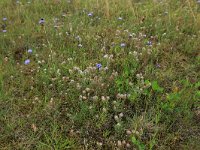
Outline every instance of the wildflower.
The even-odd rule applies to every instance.
[[[78,44],[78,47],[81,48],[82,46],[82,44]]]
[[[86,91],[84,90],[81,92],[84,94],[86,94]]]
[[[98,100],[98,96],[94,96],[91,98],[95,101]]]
[[[82,40],[80,36],[76,36],[75,39],[80,42]]]
[[[126,143],[125,139],[124,141],[123,139],[122,144],[125,145]]]
[[[97,69],[100,69],[102,66],[100,63],[98,64],[96,64]]]
[[[119,121],[119,118],[116,114],[114,117],[115,121]]]
[[[4,33],[6,33],[8,31],[5,29],[1,31]]]
[[[71,34],[68,32],[66,32],[66,35],[69,36]]]
[[[133,133],[137,135],[141,134],[137,131],[135,130],[132,130],[132,134]]]
[[[141,74],[136,74],[136,77],[139,79],[141,76]]]
[[[127,148],[130,148],[131,146],[128,142],[126,145]]]
[[[104,108],[102,109],[105,114],[107,111],[107,110],[108,109]]]
[[[79,97],[79,100],[82,100],[83,98],[83,96],[81,94]]]
[[[32,49],[28,49],[28,53],[32,53]]]
[[[87,14],[89,15],[87,16],[92,17],[93,16],[93,12],[91,12]]]
[[[161,68],[161,65],[157,63],[156,66],[157,68]]]
[[[55,27],[56,29],[60,27],[58,25],[54,25],[54,29]]]
[[[27,65],[30,63],[30,59],[26,59],[28,60],[25,60],[24,64]]]
[[[120,113],[119,116],[121,118],[124,116],[123,113]]]
[[[45,22],[45,21],[42,17],[39,21],[39,24],[43,25]]]
[[[147,43],[148,46],[151,46],[152,44],[151,40],[150,42],[149,40]]]
[[[169,13],[166,11],[165,10],[164,15],[167,15]]]
[[[104,144],[101,142],[97,142],[98,147],[99,146],[102,146]]]
[[[123,18],[121,17],[119,17],[118,20],[123,20]]]
[[[37,126],[34,124],[32,124],[31,127],[35,133],[37,130]]]
[[[106,100],[107,99],[103,96],[102,95],[101,99],[104,103]]]
[[[102,57],[107,58],[110,56],[107,54]]]
[[[131,33],[129,33],[129,38],[132,38],[133,36],[133,34]]]
[[[117,127],[121,127],[121,123],[118,122],[116,125]]]
[[[118,147],[121,147],[122,145],[122,143],[119,139],[117,142]]]
[[[88,88],[84,89],[88,92],[90,91],[90,88]]]
[[[127,130],[126,133],[128,135],[132,134],[133,133],[129,130]]]
[[[7,62],[8,61],[8,57],[6,57],[3,59]]]
[[[6,21],[8,19],[5,17],[1,20]]]
[[[116,105],[118,103],[115,101],[113,101],[113,104]]]
[[[126,45],[126,43],[121,43],[120,45],[121,47],[125,47]]]

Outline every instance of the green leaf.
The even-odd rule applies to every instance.
[[[135,144],[137,147],[138,145],[139,150],[145,150],[145,145],[138,140],[133,136],[131,139],[134,145]]]
[[[200,99],[200,91],[197,91],[196,93],[197,97],[199,97]]]
[[[138,95],[136,92],[133,92],[132,94],[131,92],[130,101],[133,102],[131,103],[136,102]]]
[[[146,84],[150,84],[150,81],[149,80],[145,80],[144,84],[145,83]]]
[[[164,90],[162,87],[160,87],[157,81],[153,81],[152,84],[152,88],[154,91],[161,92]]]

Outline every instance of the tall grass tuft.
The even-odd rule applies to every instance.
[[[105,13],[107,18],[111,17],[110,16],[110,14],[109,1],[107,0],[105,0],[105,5],[106,3],[105,8]]]

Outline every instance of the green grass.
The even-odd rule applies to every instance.
[[[200,131],[200,76],[199,72],[200,60],[200,5],[194,0],[118,0],[76,0],[72,1],[60,0],[31,0],[29,4],[27,0],[20,0],[19,5],[13,0],[0,0],[0,7],[1,28],[0,39],[0,149],[53,149],[57,150],[72,149],[137,149],[141,150],[150,149],[191,149],[195,150],[199,149]],[[44,25],[38,24],[41,18],[45,19]],[[31,59],[29,64],[24,64],[26,59]],[[102,65],[100,69],[96,68],[97,63]],[[32,49],[33,53],[28,53],[28,49]],[[92,12],[92,16],[87,15]],[[3,21],[4,16],[7,20]],[[3,33],[4,28],[7,32]]]

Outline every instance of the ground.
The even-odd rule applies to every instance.
[[[194,0],[86,0],[0,0],[0,7],[1,28],[0,37],[0,149],[42,149],[46,150],[83,149],[137,149],[142,150],[149,149],[196,150],[200,149],[199,143],[200,137],[200,47],[200,3]]]

